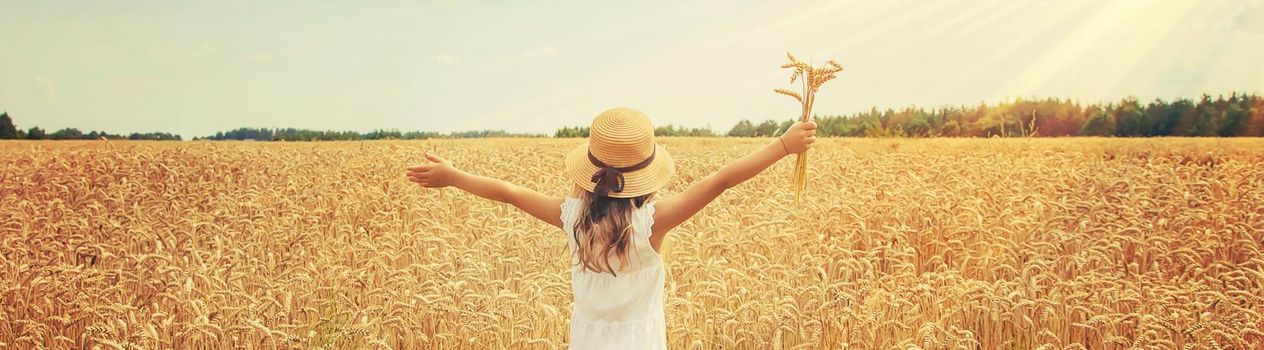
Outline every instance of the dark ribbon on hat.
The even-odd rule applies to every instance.
[[[642,169],[650,165],[654,160],[656,149],[648,158],[636,164],[625,167],[613,167],[606,164],[600,160],[589,150],[588,157],[591,163],[600,169],[592,175],[591,181],[596,183],[593,193],[599,196],[607,196],[611,192],[622,192],[624,188],[624,177],[623,173],[630,172]]]

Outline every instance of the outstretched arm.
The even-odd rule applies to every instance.
[[[726,165],[714,173],[696,182],[682,193],[662,200],[656,203],[656,207],[651,243],[659,245],[666,233],[694,215],[726,190],[750,179],[781,159],[793,153],[799,153],[808,149],[815,140],[815,122],[796,122],[779,138],[769,143],[762,148]]]
[[[480,197],[496,201],[510,204],[527,213],[558,228],[562,226],[560,205],[563,199],[559,197],[554,197],[498,179],[468,173],[453,166],[450,162],[435,155],[427,153],[425,158],[433,163],[408,168],[407,176],[409,180],[428,188],[438,188],[453,186]]]

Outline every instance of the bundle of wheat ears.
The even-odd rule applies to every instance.
[[[791,76],[790,84],[800,81],[801,93],[785,89],[774,89],[775,92],[792,97],[799,101],[802,107],[800,121],[805,122],[811,120],[811,111],[815,98],[815,94],[823,84],[835,78],[837,73],[842,71],[843,67],[834,60],[829,60],[826,66],[815,68],[810,64],[797,60],[791,53],[786,52],[790,62],[780,67],[794,70]],[[797,157],[794,176],[795,201],[799,203],[806,187],[807,175],[807,151],[803,150]]]

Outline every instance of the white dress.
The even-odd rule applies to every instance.
[[[570,331],[570,349],[666,349],[666,330],[663,303],[665,272],[661,257],[652,247],[649,240],[653,223],[654,203],[650,201],[634,211],[631,222],[633,239],[629,253],[627,266],[619,271],[620,264],[617,259],[612,259],[611,264],[619,272],[617,277],[609,273],[596,273],[584,270],[575,256],[576,244],[573,228],[582,202],[578,199],[566,197],[561,205],[561,217],[572,257],[572,282],[574,301]]]

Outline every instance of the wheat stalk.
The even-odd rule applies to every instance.
[[[842,71],[843,67],[835,61],[831,60],[823,67],[814,67],[810,64],[800,61],[787,51],[788,62],[780,67],[793,70],[789,83],[799,82],[800,93],[786,89],[773,89],[776,93],[792,97],[801,104],[801,115],[798,121],[805,122],[811,120],[811,113],[815,99],[816,93],[823,84],[835,78],[837,73]],[[807,178],[807,150],[797,154],[793,177],[793,185],[796,203],[801,202],[802,195],[806,188]]]

